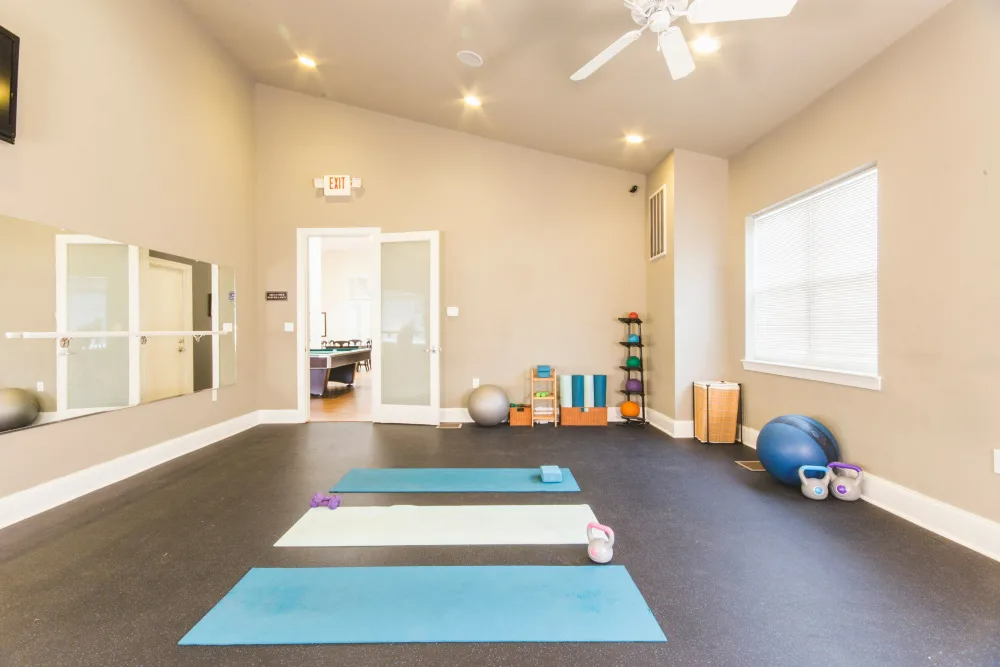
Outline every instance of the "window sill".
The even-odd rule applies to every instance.
[[[775,363],[749,360],[743,359],[742,363],[744,370],[841,385],[877,391],[881,390],[881,377],[877,375],[871,375]]]

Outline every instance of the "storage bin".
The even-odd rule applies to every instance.
[[[700,442],[714,444],[731,444],[736,442],[739,414],[741,386],[735,382],[697,382],[693,384],[694,404],[694,436]]]

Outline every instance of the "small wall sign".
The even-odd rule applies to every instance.
[[[313,180],[315,187],[323,189],[325,196],[351,196],[353,189],[361,188],[361,179],[356,177],[353,178],[349,175],[327,175]]]
[[[288,291],[267,291],[265,294],[265,301],[288,301]]]

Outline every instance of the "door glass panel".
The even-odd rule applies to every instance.
[[[381,400],[383,404],[398,405],[431,406],[431,388],[429,342],[431,258],[429,241],[387,242],[382,244],[382,293],[381,336],[382,350],[381,373]]]
[[[127,331],[129,323],[129,247],[121,244],[68,244],[67,251],[66,325],[69,331]],[[74,338],[68,348],[67,375],[67,409],[111,408],[127,406],[129,402],[129,343],[127,337],[115,338]]]

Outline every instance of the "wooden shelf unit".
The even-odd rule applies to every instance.
[[[530,400],[532,420],[532,427],[538,422],[552,422],[556,428],[559,422],[558,381],[558,376],[555,368],[550,366],[550,377],[546,378],[537,377],[537,367],[532,367],[530,381]],[[550,395],[545,397],[534,396],[537,391],[549,391]],[[538,407],[551,408],[552,413],[538,413]]]

